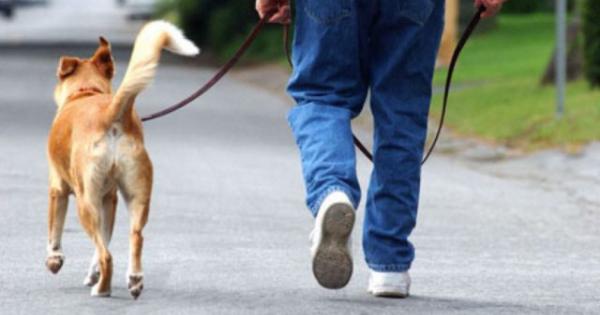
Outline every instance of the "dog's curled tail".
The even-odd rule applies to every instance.
[[[150,84],[154,77],[161,53],[161,50],[164,48],[174,53],[186,56],[193,56],[199,54],[199,49],[188,39],[183,35],[182,31],[170,23],[163,21],[153,21],[144,26],[136,39],[129,65],[126,72],[122,83],[115,94],[109,109],[109,119],[113,121],[119,120],[132,107],[137,95]]]

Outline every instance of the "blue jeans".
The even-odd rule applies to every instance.
[[[357,208],[361,195],[356,170],[356,153],[352,142],[351,122],[361,111],[369,90],[374,123],[374,165],[367,196],[363,241],[364,251],[369,268],[378,271],[402,272],[409,269],[414,258],[414,248],[408,239],[416,223],[420,185],[420,163],[424,152],[434,66],[443,27],[444,0],[296,0],[296,24],[293,48],[294,71],[289,83],[288,91],[298,104],[290,111],[288,119],[300,151],[307,194],[307,204],[315,217],[323,200],[330,192],[338,190],[345,192]]]

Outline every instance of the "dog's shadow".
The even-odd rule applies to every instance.
[[[416,295],[405,299],[381,298],[375,298],[365,292],[337,292],[325,291],[319,288],[255,290],[251,291],[239,290],[224,291],[206,287],[190,291],[151,288],[145,291],[141,298],[134,302],[125,288],[117,288],[114,292],[111,310],[116,311],[122,311],[136,303],[140,310],[159,312],[176,309],[189,310],[220,310],[236,313],[247,313],[251,311],[261,313],[282,313],[286,310],[298,310],[301,314],[314,307],[318,310],[332,310],[336,309],[351,314],[371,314],[376,311],[383,314],[400,312],[411,313],[442,313],[446,312],[469,313],[488,313],[505,312],[517,314],[543,311],[543,309],[523,304],[441,297]]]
[[[540,306],[535,306],[516,303],[457,298],[415,295],[405,299],[375,298],[365,292],[347,291],[325,291],[319,288],[271,289],[246,290],[242,289],[223,290],[207,286],[192,288],[158,288],[154,287],[146,289],[138,300],[133,300],[125,286],[113,286],[111,297],[82,299],[81,294],[89,291],[79,287],[63,288],[61,294],[65,294],[77,301],[77,308],[84,313],[97,314],[138,312],[143,313],[171,313],[176,310],[182,310],[182,313],[200,313],[219,310],[232,313],[281,313],[296,310],[301,313],[319,310],[337,310],[348,314],[397,313],[428,313],[426,314],[453,312],[460,313],[511,313],[515,314],[537,312],[545,313],[553,311]]]

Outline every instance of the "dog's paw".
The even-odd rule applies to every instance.
[[[143,275],[129,275],[128,280],[128,288],[130,293],[134,299],[137,299],[141,294],[144,287],[143,282]]]
[[[93,286],[91,290],[91,296],[94,297],[110,297],[111,293],[110,289],[109,289],[104,292],[100,292],[100,289],[98,284],[97,284]]]
[[[47,268],[54,274],[56,274],[59,272],[63,265],[65,259],[63,254],[54,254],[47,257],[46,264]]]
[[[95,271],[90,273],[85,277],[85,278],[83,282],[84,285],[90,287],[92,287],[99,282],[100,275],[99,271]]]

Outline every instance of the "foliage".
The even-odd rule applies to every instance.
[[[597,22],[600,21],[600,1],[585,1],[584,5],[583,16],[584,51],[586,77],[592,87],[600,87],[600,23]]]
[[[509,1],[505,3],[503,10],[505,13],[509,13],[526,14],[537,12],[548,6],[544,1],[536,0],[512,0],[514,1]]]
[[[527,14],[543,12],[553,12],[556,4],[556,0],[510,0],[505,3],[503,9],[503,13],[514,14]],[[570,12],[574,9],[575,2],[580,0],[568,0],[567,3]]]
[[[473,0],[460,0],[460,12],[459,21],[461,30],[465,28],[472,18],[474,14],[475,10],[473,4]],[[481,21],[476,31],[478,33],[484,33],[493,29],[496,27],[496,17],[492,17],[494,18],[489,18]],[[522,1],[524,0],[517,0]]]
[[[238,47],[243,39],[258,20],[258,16],[254,9],[254,1],[224,0],[163,0],[157,15],[162,16],[172,17],[183,29],[188,37],[204,48],[213,52],[219,57],[226,58]],[[274,26],[268,26],[265,32],[261,33],[248,53],[252,56],[263,59],[275,56],[279,57],[281,53],[281,43],[280,27]]]

